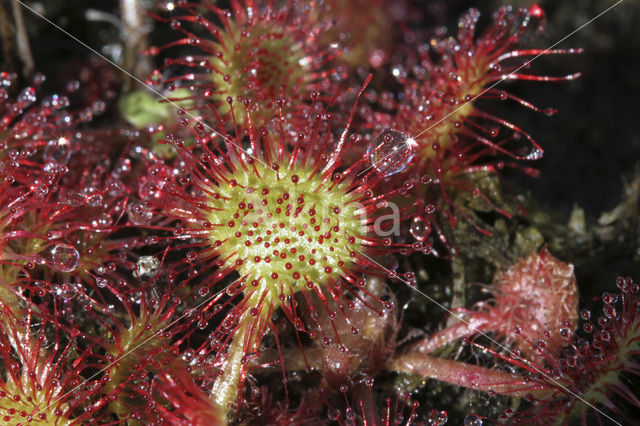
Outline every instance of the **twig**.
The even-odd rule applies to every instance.
[[[150,30],[150,25],[149,20],[145,12],[146,8],[145,6],[146,2],[142,0],[120,0],[120,8],[122,24],[124,51],[123,62],[123,68],[131,73],[135,77],[144,81],[150,73],[152,68],[148,58],[140,54],[142,50],[146,49],[148,46],[147,36]],[[132,83],[131,79],[128,75],[125,81],[125,90],[128,91]]]
[[[2,45],[3,60],[0,64],[5,71],[14,72],[16,71],[16,60],[17,56],[15,46],[15,28],[12,21],[13,21],[11,14],[8,9],[8,0],[0,0],[0,38]]]
[[[464,308],[466,303],[465,288],[466,288],[464,262],[461,255],[455,253],[452,257],[452,263],[451,263],[453,279],[452,292],[451,309],[455,310],[458,308]],[[447,325],[452,325],[458,321],[457,317],[451,316],[447,321]]]
[[[16,1],[11,1],[15,27],[15,34],[17,46],[17,52],[22,64],[22,73],[24,78],[28,78],[32,76],[35,68],[33,56],[31,50],[29,41],[24,22],[22,7]]]

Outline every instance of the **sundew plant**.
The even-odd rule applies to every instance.
[[[631,1],[532,2],[415,0],[202,0],[38,1],[0,1],[0,417],[5,425],[354,425],[633,424],[640,406],[640,178],[636,108],[640,9]]]

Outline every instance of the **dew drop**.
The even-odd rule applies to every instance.
[[[615,296],[612,294],[606,292],[602,294],[602,299],[605,304],[611,304],[615,302]]]
[[[22,108],[25,108],[33,104],[36,100],[36,93],[35,89],[31,87],[27,87],[18,95],[17,100],[21,105]]]
[[[352,407],[348,407],[345,411],[345,418],[349,421],[355,421],[356,417],[356,414]]]
[[[45,171],[51,171],[67,164],[71,155],[71,145],[69,139],[65,137],[60,137],[56,139],[50,140],[45,147],[43,155],[46,162],[44,168]]]
[[[328,411],[328,418],[331,420],[336,420],[340,418],[340,410],[338,409],[332,409]]]
[[[52,267],[61,272],[71,272],[75,270],[78,265],[79,257],[80,257],[78,251],[72,245],[61,243],[63,244],[58,244],[53,247],[50,252],[50,263]]]
[[[128,214],[130,221],[134,224],[139,225],[149,224],[153,216],[152,212],[142,203],[138,202],[134,202],[128,205]]]
[[[55,293],[63,299],[68,301],[74,298],[75,297],[77,292],[75,287],[74,284],[70,283],[64,283],[56,288]]]
[[[429,226],[425,220],[422,217],[418,216],[413,219],[410,228],[410,232],[413,237],[418,241],[423,242],[429,235],[431,230]]]
[[[483,422],[481,418],[471,414],[467,415],[464,419],[464,426],[482,426]]]
[[[434,409],[430,412],[429,416],[430,424],[440,426],[446,424],[448,420],[448,415],[446,411],[439,411]]]
[[[381,175],[387,177],[400,172],[408,165],[413,158],[417,149],[417,144],[415,140],[396,130],[387,129],[381,132],[371,143],[367,151],[372,167]]]
[[[525,158],[527,160],[538,160],[542,158],[543,156],[543,150],[539,148],[535,147],[532,151],[529,152]]]
[[[272,134],[277,135],[280,133],[280,129],[282,125],[280,119],[281,118],[271,118],[267,123],[267,130]]]
[[[187,361],[191,360],[194,357],[195,353],[193,349],[189,348],[183,352],[183,358]]]
[[[91,222],[91,225],[95,228],[102,228],[111,225],[112,220],[110,216],[108,214],[104,213],[103,213],[94,218]]]
[[[614,318],[616,316],[616,312],[615,308],[611,305],[609,304],[605,304],[603,307],[603,312],[606,317],[610,319]]]

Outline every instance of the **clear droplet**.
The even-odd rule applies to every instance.
[[[465,417],[464,422],[464,426],[482,426],[483,422],[482,419],[474,415],[470,414]]]
[[[43,106],[52,110],[56,110],[68,107],[69,105],[69,100],[66,96],[62,96],[56,94],[43,98],[42,104]]]
[[[421,217],[417,215],[413,220],[410,227],[410,232],[413,237],[418,241],[423,242],[429,235],[431,230],[427,222]]]
[[[21,105],[22,108],[25,108],[33,104],[36,100],[36,93],[35,89],[31,87],[27,87],[18,95],[17,100]]]
[[[104,213],[99,215],[91,221],[92,226],[96,228],[106,227],[107,226],[111,225],[112,220],[110,216],[108,214]]]
[[[356,418],[356,414],[352,407],[348,407],[345,411],[345,418],[349,421],[354,421]]]
[[[389,129],[381,132],[370,145],[367,151],[372,167],[381,175],[386,176],[390,176],[400,172],[410,163],[414,156],[418,146],[415,140],[398,131]]]
[[[614,318],[616,316],[616,312],[615,308],[611,305],[607,304],[604,304],[603,308],[603,312],[606,317],[610,319]]]
[[[329,419],[332,420],[336,420],[340,418],[341,414],[339,409],[337,409],[333,408],[335,409],[330,409],[327,414]]]
[[[443,425],[447,423],[448,419],[448,413],[445,411],[439,411],[434,409],[430,412],[429,419],[430,420],[432,425],[442,426]]]
[[[67,164],[71,155],[71,144],[69,139],[65,137],[60,137],[56,139],[50,140],[45,147],[44,152],[45,165],[44,167],[45,171],[52,171],[58,169],[58,168]]]
[[[136,264],[136,269],[135,273],[138,278],[149,277],[154,276],[159,268],[160,264],[159,260],[153,256],[141,256],[138,260]]]
[[[79,253],[72,245],[61,243],[63,244],[58,244],[53,247],[50,252],[50,262],[51,266],[61,272],[72,272],[77,268],[79,259]]]
[[[536,147],[524,158],[527,160],[537,160],[542,158],[544,153],[542,149]]]
[[[133,224],[140,225],[149,224],[153,216],[152,212],[142,203],[138,202],[134,202],[128,205],[128,213],[129,219]]]
[[[10,74],[6,72],[0,72],[0,86],[7,87],[11,86],[14,81],[16,78],[16,74],[12,73]]]
[[[77,292],[77,291],[74,284],[72,283],[64,283],[56,288],[55,290],[55,294],[59,296],[63,299],[68,301],[72,299],[76,296]]]

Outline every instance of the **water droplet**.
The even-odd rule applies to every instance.
[[[413,220],[410,227],[410,232],[413,237],[418,241],[423,242],[429,235],[431,230],[427,222],[421,217],[417,215]]]
[[[537,147],[536,147],[524,158],[527,160],[537,160],[542,158],[544,153],[543,150]]]
[[[135,273],[138,278],[150,277],[155,275],[160,265],[160,261],[153,256],[140,256],[136,264],[136,268]]]
[[[398,131],[388,129],[380,133],[370,145],[367,151],[372,167],[381,175],[386,176],[391,176],[403,170],[410,162],[413,158],[417,149],[417,142],[413,139]]]
[[[195,354],[194,350],[190,348],[187,348],[183,353],[183,358],[187,361],[191,360]]]
[[[152,212],[142,203],[138,202],[134,202],[128,205],[128,214],[130,221],[134,224],[139,225],[149,224],[153,216]]]
[[[474,415],[470,414],[465,417],[464,422],[464,426],[482,426],[483,422],[482,419]]]
[[[430,412],[429,416],[430,424],[438,426],[445,425],[448,420],[448,415],[446,411],[439,411],[434,409]]]
[[[616,312],[615,308],[611,305],[609,304],[605,304],[603,307],[603,312],[606,317],[610,319],[615,317],[616,316]]]
[[[45,147],[43,155],[45,160],[44,171],[48,172],[52,172],[67,164],[71,155],[71,144],[69,139],[65,137],[61,137],[49,141]]]
[[[613,304],[615,301],[615,295],[614,295],[610,293],[606,292],[602,294],[602,299],[605,304]]]
[[[61,272],[71,272],[75,270],[78,265],[79,257],[80,257],[78,252],[72,245],[61,243],[63,244],[58,244],[53,247],[50,252],[50,263],[52,267]]]
[[[36,93],[35,89],[31,87],[27,87],[18,95],[17,100],[21,105],[22,108],[25,108],[33,104],[36,100]]]
[[[46,97],[42,101],[42,106],[54,110],[65,108],[69,106],[69,100],[66,96],[62,96],[56,94]]]
[[[349,421],[354,421],[356,418],[356,414],[352,407],[348,407],[345,411],[345,418]]]
[[[96,228],[100,228],[105,227],[110,225],[112,220],[110,216],[104,213],[99,215],[91,221],[91,225]]]
[[[69,300],[73,299],[76,295],[77,291],[73,283],[64,283],[56,288],[55,291],[56,295],[60,296],[63,299],[68,301]]]
[[[340,418],[340,410],[338,409],[332,409],[328,411],[328,418],[331,420],[336,420]]]

